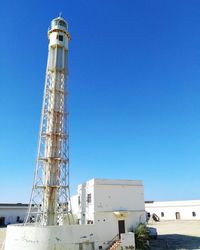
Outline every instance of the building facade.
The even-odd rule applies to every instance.
[[[92,179],[78,186],[77,194],[71,198],[73,212],[79,224],[91,224],[100,225],[105,228],[108,234],[110,234],[110,238],[112,238],[119,234],[133,231],[136,226],[140,223],[145,223],[146,217],[144,202],[144,194],[142,182],[137,180],[123,180],[101,179]]]
[[[20,223],[24,221],[25,217],[27,214],[28,204],[16,203],[17,204],[11,203],[1,203],[0,206],[0,227],[7,226],[5,225],[11,224]]]
[[[200,220],[200,200],[188,200],[186,201],[167,201],[155,202],[153,201],[149,202],[145,202],[145,209],[149,216],[151,216],[154,214],[158,216],[161,221],[168,220]]]

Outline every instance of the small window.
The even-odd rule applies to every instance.
[[[0,217],[0,226],[5,226],[5,217]]]
[[[63,36],[61,35],[58,36],[59,41],[63,41]]]
[[[99,249],[103,249],[102,246],[99,246]]]
[[[78,205],[82,204],[81,203],[80,196],[78,196]]]
[[[66,23],[64,21],[60,20],[58,24],[64,27],[66,27]]]
[[[193,211],[192,214],[193,217],[196,217],[196,212]]]
[[[90,203],[91,203],[91,194],[88,194],[87,197],[87,202]]]
[[[161,217],[164,217],[164,212],[161,212]]]

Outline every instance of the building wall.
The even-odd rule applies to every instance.
[[[159,217],[161,221],[168,220],[175,220],[179,218],[180,215],[180,220],[199,220],[200,218],[200,200],[189,200],[187,201],[174,201],[162,202],[158,202],[146,203],[145,206],[146,212],[150,213],[151,215],[154,213]]]
[[[78,197],[79,195],[77,194],[72,196],[71,197],[71,210],[73,211],[74,219],[77,220],[77,223],[79,219],[80,221],[80,215],[81,211],[78,201]],[[79,224],[83,224],[81,222],[81,220]]]
[[[20,220],[24,220],[25,216],[26,218],[27,210],[28,209],[25,205],[25,207],[5,206],[4,207],[0,207],[0,217],[5,217],[5,225],[10,224],[18,223],[16,222],[18,215],[20,218]]]
[[[92,179],[85,183],[78,186],[78,194],[71,199],[73,212],[76,215],[80,222],[80,224],[84,224],[93,223],[96,225],[101,225],[102,228],[105,228],[105,232],[111,239],[119,233],[118,222],[120,220],[124,220],[125,226],[125,232],[133,231],[134,228],[140,223],[145,222],[146,218],[144,202],[144,195],[142,181],[124,180],[96,179]],[[90,195],[90,199],[88,202],[88,195]]]
[[[94,185],[94,191],[95,199],[94,208],[95,212],[108,211],[117,211],[122,210],[133,211],[139,211],[144,210],[144,198],[143,187],[141,181],[118,180],[106,180],[96,179]]]
[[[129,232],[134,230],[138,223],[145,221],[144,196],[142,183],[141,181],[123,180],[116,180],[96,179],[94,182],[94,212],[95,210],[94,216],[96,224],[101,223],[107,224],[107,227],[112,224],[116,230],[113,230],[114,236],[119,233],[118,228],[118,220],[124,220],[125,226],[125,232]]]
[[[82,224],[87,224],[89,220],[90,221],[94,221],[94,181],[92,180],[85,183],[78,185],[77,193],[78,194],[71,197],[72,208],[73,212],[77,217],[81,225]],[[88,194],[92,195],[91,196],[91,200],[90,202],[86,201],[88,200]]]

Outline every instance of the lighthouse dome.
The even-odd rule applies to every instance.
[[[68,26],[66,21],[61,17],[58,17],[56,18],[51,21],[51,25],[50,30],[55,29],[61,29],[66,31],[68,30]]]

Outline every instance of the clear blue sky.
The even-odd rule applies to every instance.
[[[70,94],[69,100],[70,118],[70,172],[72,193],[76,193],[76,185],[92,178],[119,178],[143,180],[146,200],[200,199],[200,68],[200,0],[156,0],[152,1],[146,0],[100,0],[42,1],[36,0],[26,1],[2,0],[0,11],[1,20],[0,59],[0,105],[1,109],[0,124],[0,202],[27,202],[29,199],[35,165],[36,152],[47,56],[47,29],[51,21],[61,11],[68,22],[71,36],[69,59],[70,76],[68,81]]]

